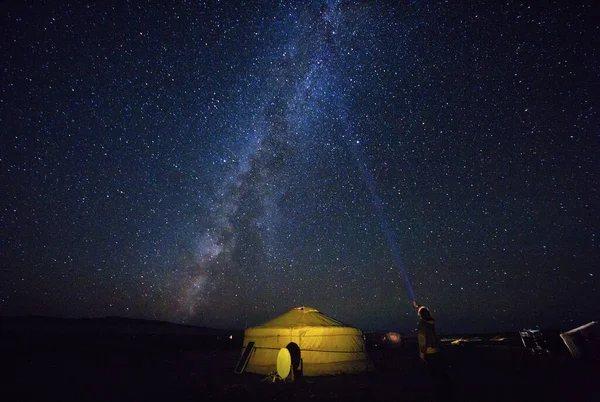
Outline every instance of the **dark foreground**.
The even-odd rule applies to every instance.
[[[294,383],[286,382],[270,383],[264,376],[246,373],[240,375],[232,373],[240,354],[241,333],[231,333],[233,340],[225,333],[205,335],[194,334],[52,333],[36,331],[4,331],[0,333],[3,373],[2,400],[121,401],[208,401],[212,400],[309,401],[434,401],[426,368],[419,359],[414,341],[406,341],[403,347],[395,349],[369,348],[369,354],[377,370],[368,373],[330,377],[305,378]],[[466,345],[460,346],[444,346],[457,401],[599,401],[600,370],[596,364],[573,361],[559,346],[547,356],[533,356],[526,349],[513,346]]]

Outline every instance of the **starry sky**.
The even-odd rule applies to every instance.
[[[0,6],[0,120],[0,314],[81,317],[123,316],[229,328],[256,324],[304,304],[358,328],[412,330],[416,324],[413,297],[430,308],[442,332],[484,332],[536,326],[569,329],[600,317],[598,232],[599,116],[598,24],[600,13],[594,2],[441,1],[158,1],[12,2]]]

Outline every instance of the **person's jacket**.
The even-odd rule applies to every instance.
[[[419,351],[422,355],[438,353],[440,350],[439,342],[435,330],[435,323],[433,320],[429,321],[427,320],[421,319],[419,323],[417,331],[419,346]]]

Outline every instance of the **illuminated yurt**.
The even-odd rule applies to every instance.
[[[362,330],[347,326],[340,322],[325,315],[314,308],[306,307],[297,307],[286,313],[263,324],[245,330],[242,354],[250,343],[254,343],[245,371],[262,374],[268,374],[276,371],[277,357],[281,348],[286,348],[290,351],[293,369],[307,376],[335,375],[345,373],[357,373],[372,369],[365,347]]]

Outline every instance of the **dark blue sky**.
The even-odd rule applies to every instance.
[[[534,2],[399,2],[355,1],[293,2],[98,2],[64,5],[23,1],[3,5],[1,18],[0,223],[1,232],[0,315],[40,314],[79,317],[117,315],[222,327],[256,324],[299,305],[310,305],[333,317],[363,329],[388,328],[412,330],[416,321],[409,290],[400,271],[404,268],[418,300],[431,308],[441,331],[492,331],[537,326],[568,329],[599,317],[598,279],[598,106],[598,7],[591,2]]]

